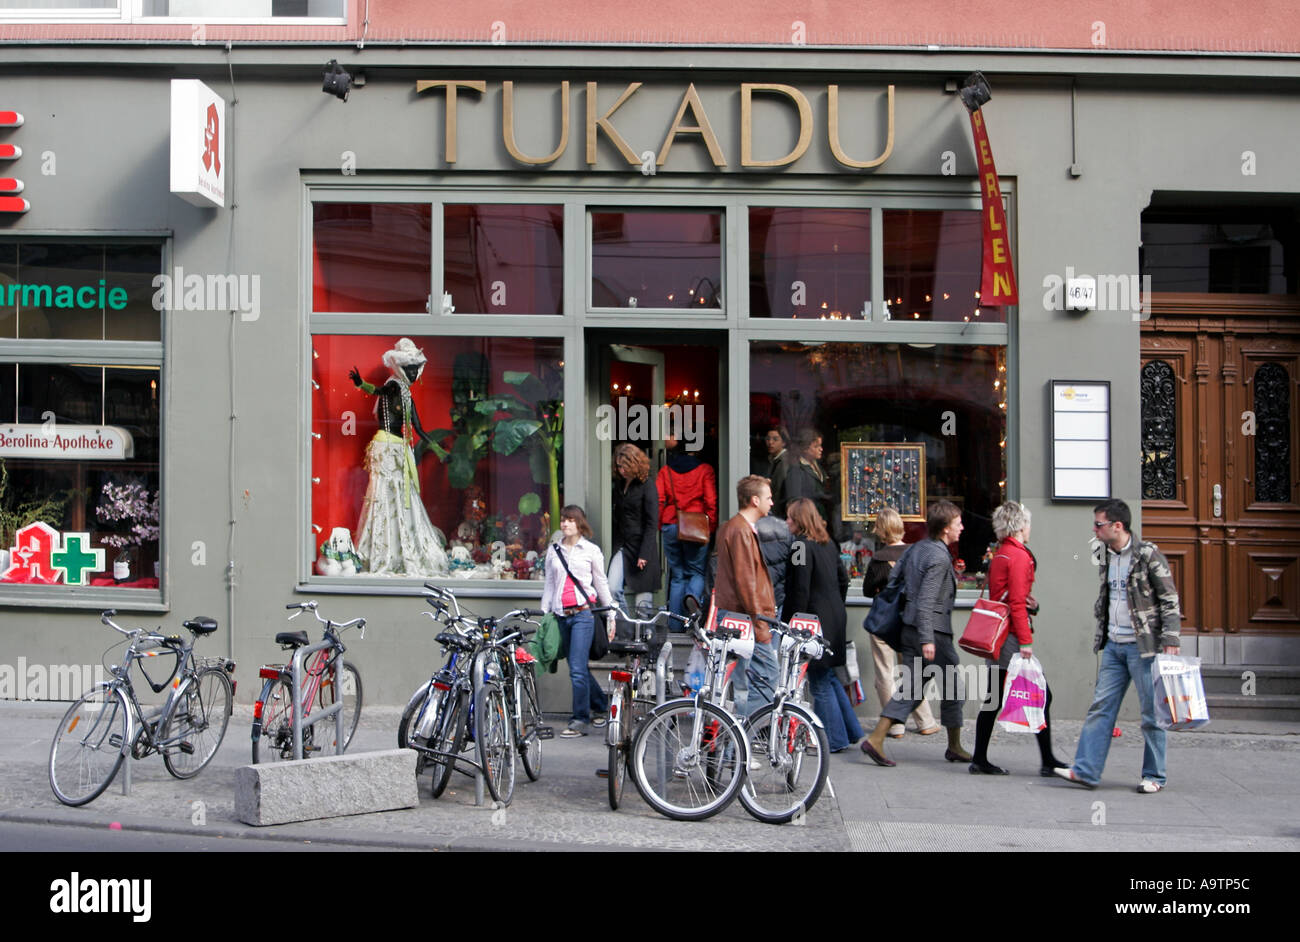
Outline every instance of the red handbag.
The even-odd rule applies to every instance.
[[[1010,606],[1004,601],[1008,593],[1003,592],[1003,600],[991,600],[982,596],[976,602],[967,626],[958,642],[962,649],[976,656],[997,660],[1010,628]]]

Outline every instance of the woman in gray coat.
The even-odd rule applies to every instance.
[[[963,528],[960,509],[950,502],[941,500],[930,506],[927,512],[928,539],[920,541],[908,549],[898,563],[905,581],[906,602],[902,615],[902,644],[899,657],[902,681],[874,729],[862,745],[862,751],[878,765],[893,766],[897,764],[884,755],[884,741],[892,724],[903,722],[920,702],[925,679],[922,667],[933,665],[941,671],[941,721],[948,733],[948,746],[943,757],[950,762],[971,762],[971,756],[962,748],[960,737],[963,720],[963,700],[955,686],[958,661],[952,634],[951,612],[956,592],[956,579],[948,546],[958,540]]]

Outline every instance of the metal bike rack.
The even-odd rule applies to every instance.
[[[291,661],[291,692],[293,703],[293,755],[295,760],[303,759],[302,729],[303,724],[301,691],[303,686],[303,663],[307,655],[335,646],[328,639],[295,649]],[[336,730],[336,743],[344,744],[344,699],[342,691],[343,662],[340,656],[335,670],[337,698],[334,704],[313,714],[308,721],[313,725],[332,716],[335,720]]]

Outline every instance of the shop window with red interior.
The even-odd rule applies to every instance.
[[[871,210],[853,210],[794,208],[751,208],[749,216],[749,243],[750,313],[751,317],[838,320],[868,320],[870,293],[870,248]]]
[[[688,309],[712,313],[720,312],[723,302],[722,261],[723,212],[714,210],[628,211],[591,211],[591,303],[594,308],[677,310]]]
[[[563,492],[563,346],[561,338],[319,335],[313,336],[312,469],[313,570],[319,575],[352,579],[411,578],[537,579],[547,540],[558,525]]]
[[[313,203],[313,310],[318,312],[429,313],[431,279],[432,207],[422,203],[319,203]]]
[[[982,252],[980,213],[975,210],[883,210],[883,289],[887,318],[892,320],[979,323],[984,322],[1003,323],[1006,319],[1005,309],[998,307],[981,307],[980,288]]]
[[[563,207],[556,205],[448,205],[444,206],[443,265],[444,313],[480,314],[556,315],[563,314]]]
[[[45,240],[0,244],[0,592],[28,592],[18,586],[108,587],[158,590],[162,573],[160,492],[161,312],[155,281],[161,270],[161,247],[157,242],[117,244]],[[112,340],[134,340],[145,352],[136,364],[96,363],[96,355]],[[63,342],[56,355],[48,345],[32,346],[51,339]],[[5,362],[5,351],[26,356]]]
[[[924,537],[925,507],[944,498],[961,507],[965,530],[952,552],[963,586],[978,586],[991,558],[993,510],[1006,498],[1006,349],[999,345],[755,341],[750,346],[751,463],[773,479],[777,514],[794,498],[807,497],[815,502],[852,571],[862,573],[874,547],[871,528],[879,509],[891,505],[904,518],[907,543]],[[766,434],[779,429],[788,444],[779,468],[772,467]]]

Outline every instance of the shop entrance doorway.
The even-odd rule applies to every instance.
[[[682,440],[683,447],[714,468],[723,494],[731,477],[722,445],[727,433],[728,393],[722,378],[726,346],[725,331],[680,331],[674,338],[679,342],[665,343],[665,330],[589,329],[586,334],[588,414],[592,417],[587,488],[589,514],[598,541],[608,557],[612,545],[613,451],[625,441],[643,449],[649,458],[651,481],[666,461],[666,439],[670,433]],[[658,604],[665,596],[666,578],[655,597]]]
[[[1186,631],[1300,637],[1300,395],[1300,303],[1289,297],[1212,294],[1157,294],[1141,333],[1143,537],[1158,543],[1170,562],[1180,591]],[[1269,663],[1260,656],[1269,646],[1257,645],[1255,663]]]

